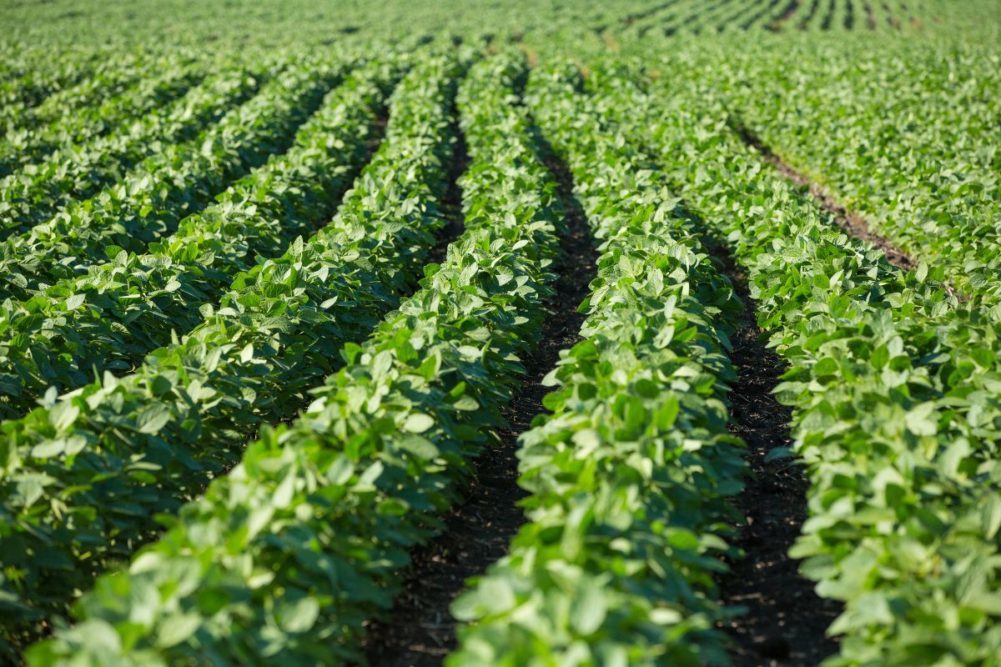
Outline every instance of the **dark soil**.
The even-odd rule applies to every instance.
[[[873,31],[877,30],[877,23],[873,9],[869,2],[865,2],[863,5],[866,16],[866,25],[868,30]]]
[[[754,309],[745,278],[721,244],[711,244],[713,256],[717,257],[746,307],[743,321],[732,341],[734,348],[731,358],[738,372],[738,380],[729,397],[731,402],[731,431],[747,443],[747,459],[751,472],[743,492],[735,500],[736,507],[746,518],[730,543],[745,553],[745,557],[727,562],[731,571],[719,581],[722,602],[728,606],[744,607],[747,613],[728,621],[723,628],[735,643],[730,654],[735,667],[753,667],[787,665],[815,665],[838,650],[836,641],[825,637],[825,631],[841,611],[837,603],[817,597],[810,582],[799,574],[797,561],[787,556],[806,518],[806,491],[809,483],[795,459],[786,458],[765,462],[766,455],[776,447],[791,447],[790,410],[776,401],[772,393],[784,369],[781,360],[764,345],[763,335],[750,314]]]
[[[791,0],[784,9],[782,14],[773,22],[768,27],[768,29],[774,32],[779,32],[783,30],[787,22],[789,22],[799,9],[800,8],[800,4],[799,0]]]
[[[415,552],[399,598],[387,618],[370,626],[365,646],[368,663],[382,667],[404,667],[438,665],[456,645],[455,624],[448,607],[463,589],[468,578],[482,573],[506,553],[511,539],[525,520],[517,503],[526,493],[517,486],[517,435],[529,429],[533,418],[543,410],[541,402],[548,389],[541,385],[542,378],[556,365],[560,350],[577,343],[583,316],[575,311],[588,292],[588,285],[595,273],[596,256],[580,205],[573,196],[571,178],[565,166],[538,135],[544,161],[558,181],[560,197],[565,208],[566,233],[561,240],[563,253],[550,314],[532,353],[524,359],[527,374],[504,413],[509,425],[499,431],[502,443],[483,452],[474,464],[474,473],[463,504],[456,506],[444,520],[445,529],[442,535]]]
[[[820,0],[811,0],[810,8],[806,14],[802,16],[801,20],[798,22],[797,27],[800,30],[805,30],[808,26],[810,22],[819,10]]]
[[[631,26],[636,22],[648,18],[661,11],[670,7],[678,2],[678,0],[668,0],[665,2],[661,3],[643,11],[629,14],[625,16],[622,22],[625,26]]]
[[[445,225],[439,230],[435,244],[428,254],[427,262],[440,263],[445,259],[449,245],[458,238],[464,227],[464,217],[462,207],[462,191],[457,179],[467,170],[469,162],[467,147],[464,135],[458,128],[456,123],[456,133],[457,139],[450,164],[447,189],[441,203],[442,213],[445,219]]]
[[[875,232],[863,217],[846,209],[825,189],[786,163],[750,129],[740,124],[732,124],[733,128],[745,143],[757,150],[768,163],[774,166],[777,170],[796,184],[807,188],[812,196],[840,227],[850,234],[883,250],[889,262],[900,269],[909,270],[916,268],[917,264],[914,259],[909,256],[887,239]]]

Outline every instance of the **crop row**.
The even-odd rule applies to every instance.
[[[103,100],[123,92],[150,72],[143,63],[156,58],[148,52],[111,52],[98,50],[86,53],[71,52],[58,59],[49,52],[44,56],[37,53],[17,69],[23,73],[4,85],[2,95],[5,103],[0,109],[0,136],[58,123],[78,109],[99,105]]]
[[[31,110],[56,92],[72,86],[90,75],[95,65],[96,56],[87,57],[77,54],[60,62],[54,67],[42,67],[35,59],[15,58],[10,54],[5,52],[3,62],[4,77],[0,84],[0,138],[31,114]]]
[[[262,79],[267,80],[271,74],[263,65],[256,74],[239,65],[221,66],[218,71],[173,103],[151,110],[139,119],[122,123],[118,129],[91,142],[75,144],[56,150],[39,163],[31,165],[0,179],[0,214],[3,220],[2,234],[22,233],[51,217],[67,200],[89,198],[119,178],[122,173],[144,159],[158,152],[164,145],[193,139],[204,127],[216,121],[231,107],[241,103],[257,91]]]
[[[771,335],[771,345],[790,366],[777,390],[780,400],[794,408],[795,449],[809,467],[809,518],[793,551],[821,595],[845,602],[845,610],[829,630],[842,635],[841,654],[831,665],[908,664],[989,664],[1001,650],[1001,470],[1001,327],[975,306],[956,302],[921,269],[905,275],[889,265],[882,253],[840,232],[807,195],[761,161],[727,126],[727,112],[705,79],[698,80],[679,62],[663,82],[636,81],[621,71],[589,80],[604,98],[609,116],[624,124],[627,136],[647,146],[683,197],[718,235],[725,237],[748,276],[759,324]]]
[[[344,347],[345,366],[314,392],[314,404],[291,427],[267,431],[248,449],[241,465],[212,484],[204,497],[188,505],[163,539],[138,555],[128,571],[103,577],[79,605],[82,622],[29,652],[32,665],[59,664],[82,657],[96,663],[118,659],[157,665],[198,658],[224,663],[332,664],[359,659],[358,642],[367,619],[390,605],[412,544],[428,539],[441,526],[435,517],[457,497],[457,483],[469,475],[469,458],[495,441],[489,432],[503,423],[498,408],[508,399],[521,368],[516,355],[525,352],[542,322],[552,274],[548,269],[557,253],[555,184],[535,155],[523,112],[512,105],[511,90],[524,65],[521,57],[508,54],[476,65],[462,85],[459,103],[472,161],[461,181],[466,230],[449,248],[443,264],[428,266],[421,288],[384,321],[366,343]]]
[[[229,468],[239,457],[247,438],[265,423],[286,418],[305,403],[303,393],[338,365],[338,344],[360,338],[395,302],[396,296],[414,280],[439,219],[433,204],[444,189],[445,165],[450,152],[447,100],[453,67],[435,59],[415,70],[393,95],[389,135],[346,198],[334,219],[306,242],[299,237],[282,257],[258,263],[237,276],[218,308],[202,308],[206,320],[189,335],[150,354],[135,374],[119,379],[108,376],[18,420],[4,423],[6,449],[2,477],[4,525],[0,532],[7,590],[24,601],[13,613],[14,620],[29,620],[39,615],[29,604],[52,613],[77,590],[85,590],[94,571],[128,555],[155,531],[154,512],[173,512],[216,474]],[[336,155],[339,146],[316,147]]]
[[[687,33],[697,34],[765,29],[779,31],[793,28],[806,31],[851,30],[900,30],[906,26],[913,27],[914,14],[901,7],[891,7],[899,3],[873,2],[860,2],[856,0],[756,0],[752,2],[735,2],[731,0],[717,0],[708,3],[687,1],[664,3],[665,12],[659,12],[632,26],[627,34],[634,34],[640,37],[664,35],[669,37]]]
[[[727,433],[724,397],[734,373],[727,356],[729,318],[739,306],[731,285],[717,273],[672,197],[643,158],[600,125],[596,108],[575,92],[576,72],[560,68],[532,71],[528,101],[547,137],[566,158],[575,180],[575,191],[601,244],[597,279],[592,283],[582,341],[566,352],[547,380],[558,387],[543,402],[552,412],[521,437],[519,483],[531,493],[525,503],[530,521],[515,538],[510,553],[452,607],[459,619],[475,622],[460,632],[461,648],[449,665],[600,664],[700,664],[723,661],[722,639],[713,627],[723,612],[711,599],[730,512],[726,498],[740,490],[742,465],[740,441]]]
[[[0,307],[0,395],[4,400],[0,411],[17,418],[34,406],[50,386],[65,391],[81,386],[107,370],[119,373],[133,369],[148,352],[191,330],[203,318],[199,308],[214,303],[239,272],[249,269],[257,258],[279,255],[296,236],[309,233],[328,216],[359,168],[384,101],[384,85],[396,78],[375,64],[352,76],[330,93],[318,112],[299,129],[289,153],[274,157],[222,193],[213,205],[182,220],[173,236],[150,245],[146,253],[122,251],[112,260],[91,267],[85,276],[64,279],[23,302],[9,301]]]
[[[180,55],[141,64],[133,82],[125,86],[121,93],[107,98],[92,106],[79,107],[57,121],[41,127],[30,127],[8,131],[0,142],[0,175],[6,175],[27,164],[37,161],[61,147],[73,145],[102,136],[118,126],[183,95],[204,77],[204,64],[188,56]]]
[[[38,53],[29,54],[5,44],[0,53],[0,108],[4,109],[0,117],[0,123],[20,115],[26,110],[36,106],[51,94],[74,84],[87,76],[95,64],[96,56],[83,57],[79,54],[74,57],[43,64],[39,60]],[[0,124],[0,130],[6,131],[6,127]]]
[[[84,272],[86,268],[127,251],[142,252],[148,243],[176,231],[179,220],[209,203],[229,182],[266,161],[269,155],[288,146],[295,130],[316,107],[347,66],[344,62],[307,62],[292,63],[288,69],[263,86],[256,97],[226,114],[219,122],[193,141],[166,146],[140,163],[122,179],[88,200],[72,202],[47,222],[0,242],[0,270],[6,278],[0,288],[0,298],[27,299],[46,285]]]
[[[707,32],[721,32],[729,30],[747,30],[753,27],[761,28],[768,23],[767,19],[773,15],[776,10],[781,11],[785,5],[785,1],[780,3],[772,0],[764,0],[756,3],[737,3],[728,7],[725,11],[716,17],[715,25],[711,24],[703,28]]]
[[[923,51],[896,45],[906,57],[887,58],[883,48],[863,57],[829,48],[818,54],[758,51],[714,72],[720,76],[719,88],[745,116],[743,120],[791,164],[832,189],[846,205],[865,214],[876,229],[918,259],[946,269],[950,279],[960,291],[982,298],[984,308],[994,308],[1001,320],[1001,290],[997,278],[1001,265],[997,250],[1001,241],[1001,149],[995,140],[1001,107],[994,76],[1000,63],[997,54],[977,46],[943,47]]]

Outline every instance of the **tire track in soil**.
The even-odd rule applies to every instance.
[[[555,294],[536,349],[523,360],[527,375],[503,414],[510,425],[498,431],[502,442],[483,451],[475,462],[463,504],[455,506],[444,518],[444,533],[412,554],[412,563],[394,607],[385,619],[373,623],[368,630],[364,648],[368,663],[382,667],[422,667],[439,664],[456,645],[456,623],[449,611],[449,605],[465,588],[466,579],[479,574],[508,552],[509,542],[526,519],[516,503],[527,494],[517,484],[517,438],[543,410],[542,399],[549,390],[540,383],[559,359],[559,351],[578,342],[584,316],[576,310],[588,293],[588,287],[595,274],[597,257],[582,208],[575,198],[569,169],[556,155],[537,129],[533,129],[543,161],[558,182],[558,195],[564,207],[566,233],[561,239],[562,256],[559,260]]]
[[[731,119],[730,126],[745,144],[756,150],[765,161],[774,167],[784,176],[797,185],[806,187],[810,194],[823,209],[832,216],[834,222],[846,232],[859,239],[865,241],[882,250],[891,264],[904,271],[915,269],[918,264],[914,259],[886,238],[875,232],[870,224],[861,216],[850,211],[836,200],[830,192],[789,165],[778,155],[755,133],[745,125]]]
[[[709,239],[705,244],[733,285],[745,308],[737,332],[733,337],[731,359],[739,377],[729,396],[731,407],[730,431],[745,440],[750,471],[744,490],[733,502],[746,519],[730,543],[746,554],[743,558],[726,560],[731,571],[719,579],[721,601],[724,605],[745,607],[748,612],[721,625],[734,641],[730,654],[734,667],[752,667],[788,665],[815,665],[837,651],[837,642],[824,633],[840,612],[840,604],[817,596],[810,581],[798,573],[798,562],[787,555],[807,516],[806,492],[810,484],[794,459],[765,460],[774,448],[791,446],[791,409],[780,404],[772,393],[784,369],[784,364],[763,342],[763,333],[753,319],[754,306],[745,278],[722,243]]]

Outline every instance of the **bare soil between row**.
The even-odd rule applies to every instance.
[[[440,536],[415,551],[401,591],[390,614],[370,626],[364,646],[368,663],[385,667],[421,667],[439,664],[456,646],[456,623],[449,611],[450,603],[465,589],[468,578],[481,574],[508,552],[510,541],[525,520],[518,503],[526,494],[517,484],[518,436],[530,428],[532,420],[543,411],[542,399],[549,390],[541,384],[543,377],[557,364],[560,349],[572,347],[579,339],[579,332],[584,316],[576,311],[588,292],[588,286],[595,273],[597,259],[583,212],[575,199],[568,169],[537,134],[543,148],[541,156],[558,182],[560,198],[565,210],[565,234],[561,239],[563,255],[559,261],[555,296],[550,304],[550,314],[531,353],[523,360],[527,375],[504,412],[508,425],[499,431],[501,443],[484,451],[474,463],[474,474],[464,494],[465,499],[444,518],[445,529]]]
[[[824,634],[840,612],[840,604],[817,596],[811,583],[798,572],[799,563],[788,555],[807,516],[806,492],[809,484],[796,458],[766,459],[774,449],[792,447],[790,408],[780,404],[772,393],[784,370],[784,363],[765,344],[765,335],[753,319],[754,308],[745,276],[721,244],[711,243],[711,251],[746,307],[733,343],[732,361],[739,377],[729,396],[731,404],[730,430],[747,444],[746,460],[750,469],[743,492],[733,502],[745,519],[729,542],[743,552],[745,557],[726,560],[731,571],[719,580],[721,601],[727,606],[742,607],[747,612],[728,621],[723,627],[734,642],[730,652],[734,667],[815,665],[837,651],[837,642]]]

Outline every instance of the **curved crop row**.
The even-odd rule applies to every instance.
[[[228,182],[265,162],[269,155],[287,147],[296,129],[310,114],[333,83],[341,77],[344,64],[298,62],[264,86],[255,98],[226,114],[221,121],[192,142],[171,145],[144,160],[122,180],[88,200],[70,203],[51,220],[0,243],[0,271],[4,276],[0,298],[26,299],[49,283],[81,274],[87,267],[117,255],[122,250],[142,252],[148,243],[174,232],[180,219],[208,203]]]
[[[147,253],[120,252],[113,260],[90,268],[86,275],[61,281],[21,303],[9,300],[0,306],[0,413],[16,418],[35,405],[50,385],[63,392],[81,386],[107,369],[117,373],[132,370],[148,352],[191,330],[201,320],[200,305],[213,303],[230,284],[234,275],[251,267],[256,258],[278,255],[298,234],[310,234],[321,220],[325,221],[361,166],[380,109],[384,107],[385,88],[398,78],[395,69],[378,63],[363,67],[330,93],[318,112],[299,129],[290,152],[277,156],[230,187],[208,208],[183,220],[171,238],[151,244]]]
[[[182,54],[144,64],[134,83],[119,94],[105,99],[95,106],[80,108],[43,127],[32,127],[8,131],[0,141],[0,175],[6,175],[25,165],[43,158],[60,147],[81,143],[104,135],[121,124],[182,96],[205,76],[204,63]]]
[[[238,275],[218,308],[204,307],[205,322],[180,341],[151,353],[135,374],[119,379],[109,376],[31,412],[22,420],[4,422],[0,451],[0,547],[6,596],[20,601],[0,608],[6,626],[60,611],[76,590],[85,590],[96,572],[124,557],[156,532],[154,512],[170,513],[238,459],[249,436],[266,423],[288,417],[305,403],[304,392],[338,366],[339,345],[363,337],[414,280],[441,221],[436,207],[444,189],[452,141],[448,110],[455,65],[437,57],[417,67],[393,95],[388,136],[330,223],[306,241],[299,237],[282,257],[265,261]]]
[[[520,369],[516,355],[527,350],[544,317],[543,300],[553,277],[548,268],[559,248],[553,224],[558,205],[553,181],[534,154],[524,115],[512,104],[511,89],[522,68],[520,60],[505,56],[476,65],[461,89],[460,105],[473,163],[462,180],[467,227],[442,264],[427,271],[422,288],[385,321],[364,345],[345,347],[346,366],[315,391],[316,401],[292,427],[267,432],[247,450],[242,465],[212,484],[204,498],[190,504],[164,538],[139,554],[128,571],[105,576],[79,606],[82,622],[29,652],[29,662],[36,665],[61,664],[83,657],[96,663],[169,664],[205,659],[219,663],[311,665],[359,660],[357,646],[367,618],[391,605],[410,546],[426,539],[439,528],[435,516],[455,500],[457,483],[469,473],[468,458],[492,442],[488,432],[503,422],[497,408],[507,400]]]
[[[74,57],[56,58],[48,51],[43,54],[36,52],[26,54],[23,50],[4,45],[1,67],[3,74],[0,84],[0,136],[9,129],[8,123],[15,122],[51,95],[74,85],[88,76],[102,59],[95,53],[73,53]]]
[[[161,149],[163,145],[190,140],[205,126],[218,120],[229,108],[242,103],[259,89],[260,78],[269,79],[271,74],[264,66],[256,76],[241,65],[224,67],[175,103],[150,111],[140,119],[122,124],[120,129],[94,141],[57,150],[40,162],[0,179],[0,217],[3,227],[0,234],[5,237],[13,233],[21,233],[51,217],[57,209],[71,199],[90,198],[101,188],[113,183],[123,172]]]
[[[600,242],[597,280],[592,283],[582,341],[565,353],[548,380],[559,387],[543,401],[552,412],[521,437],[520,484],[532,493],[525,502],[530,520],[513,541],[510,555],[498,563],[452,608],[460,620],[475,622],[460,630],[461,646],[448,665],[607,664],[701,664],[722,661],[721,638],[712,626],[723,614],[711,598],[729,512],[726,498],[740,490],[741,446],[726,430],[727,414],[723,399],[734,372],[726,355],[728,318],[738,306],[731,285],[717,273],[670,195],[637,154],[599,126],[594,110],[574,90],[572,73],[534,71],[529,85],[531,106],[549,140],[566,158],[576,181],[575,190]]]
[[[864,213],[875,228],[920,260],[944,267],[958,290],[983,299],[985,308],[993,308],[1001,320],[1001,258],[1001,148],[996,140],[1001,112],[996,73],[1001,67],[1001,54],[977,45],[922,47],[895,45],[888,54],[886,47],[858,52],[826,47],[819,56],[811,44],[809,56],[803,53],[804,48],[754,51],[715,70],[720,89],[745,116],[744,120],[784,158],[836,192],[845,204]]]
[[[662,30],[659,34],[670,36],[674,35],[687,28],[697,21],[699,17],[724,5],[731,0],[713,0],[703,3],[692,2],[691,0],[684,0],[674,13],[667,17],[662,26]]]
[[[730,12],[720,15],[715,22],[716,25],[710,28],[718,32],[731,32],[741,30],[746,30],[750,27],[749,23],[760,10],[760,3],[748,2],[749,3],[739,4],[736,8],[731,7]]]
[[[156,56],[150,51],[123,52],[97,51],[56,55],[47,49],[44,55],[36,54],[29,66],[32,70],[6,86],[4,96],[12,102],[0,106],[0,136],[57,124],[76,111],[100,105],[105,100],[122,93],[142,78],[158,68],[149,69],[149,60],[156,62]]]
[[[805,559],[802,572],[818,582],[818,594],[845,602],[845,611],[828,631],[842,635],[840,656],[828,661],[832,665],[989,664],[1001,651],[1001,456],[1001,325],[977,308],[953,301],[921,271],[905,275],[890,266],[883,255],[832,227],[809,198],[768,168],[725,127],[726,113],[702,81],[688,81],[679,73],[644,96],[622,76],[600,78],[609,113],[630,126],[626,134],[648,143],[681,195],[730,242],[748,275],[760,325],[772,335],[771,345],[790,364],[778,397],[794,408],[795,447],[810,468],[809,517],[792,555]],[[698,156],[698,170],[692,170],[688,156]],[[645,110],[625,115],[619,109]]]

